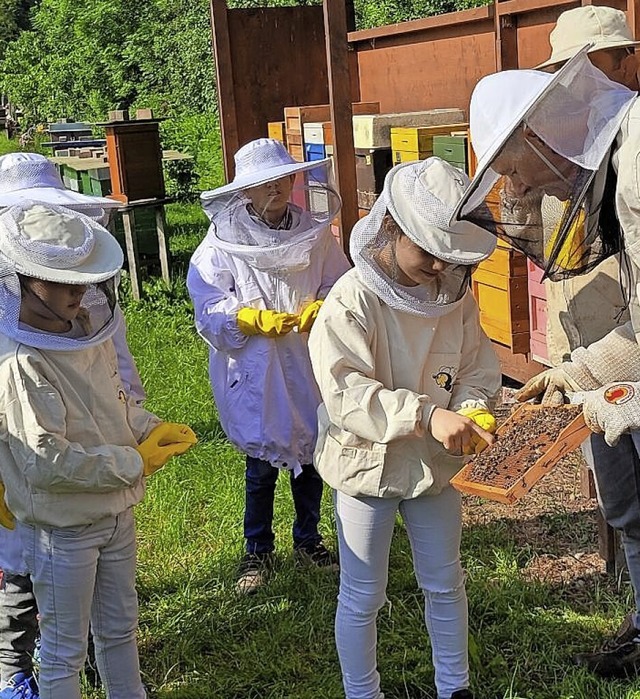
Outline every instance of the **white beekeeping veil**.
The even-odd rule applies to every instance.
[[[604,259],[618,252],[621,246],[620,228],[613,212],[613,179],[609,164],[612,145],[636,94],[611,81],[588,61],[586,47],[553,75],[530,70],[508,71],[491,75],[480,81],[473,93],[470,111],[471,136],[480,160],[477,173],[456,211],[454,220],[473,222],[512,244],[544,270],[547,278],[557,280],[589,271]]]
[[[495,237],[473,224],[467,222],[449,223],[452,214],[470,179],[464,173],[438,158],[430,158],[426,160],[397,165],[386,176],[384,186],[370,213],[356,224],[351,234],[350,245],[352,259],[363,281],[388,305],[395,309],[420,316],[435,317],[448,313],[460,302],[467,291],[473,267],[491,254],[496,244]],[[447,267],[430,285],[404,286],[398,283],[398,270],[395,250],[399,234],[404,234],[415,244],[431,255],[447,263]]]
[[[330,159],[300,163],[295,161],[278,140],[264,138],[253,141],[242,147],[235,155],[236,174],[234,180],[227,185],[201,194],[204,209],[211,221],[210,238],[213,244],[234,256],[242,258],[251,266],[264,271],[279,272],[295,271],[308,266],[312,250],[319,238],[339,212],[341,201],[331,182]],[[268,221],[269,209],[274,201],[279,201],[284,196],[288,203],[287,210],[281,221]]]
[[[116,286],[123,259],[122,251],[117,241],[108,231],[87,216],[62,207],[31,202],[24,202],[0,212],[0,332],[16,341],[36,348],[66,351],[76,350],[98,344],[113,336],[121,322],[121,314],[113,314],[116,303]],[[82,332],[69,335],[38,330],[20,322],[22,295],[20,276],[48,282],[87,286],[77,318],[82,327]]]

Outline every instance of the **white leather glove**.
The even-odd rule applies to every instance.
[[[523,402],[542,395],[541,404],[550,406],[561,405],[564,401],[564,394],[568,392],[575,392],[580,390],[580,386],[578,386],[569,373],[564,369],[572,363],[565,362],[556,367],[545,371],[531,378],[515,395],[516,400]]]
[[[583,411],[585,422],[593,432],[604,434],[604,438],[609,446],[615,446],[623,433],[640,430],[640,383],[615,382],[596,390],[583,393]]]

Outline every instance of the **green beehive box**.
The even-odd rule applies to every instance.
[[[467,136],[449,136],[439,135],[433,137],[433,155],[439,157],[454,166],[466,172],[468,171],[467,154]]]
[[[141,255],[153,258],[159,258],[159,252],[155,211],[152,207],[151,208],[136,209],[131,212],[132,222],[136,235],[138,247],[138,251]],[[126,247],[122,215],[118,214],[115,218],[114,224],[111,229],[126,255]]]
[[[67,188],[79,193],[83,193],[81,173],[78,171],[67,165],[62,165],[62,176],[63,182]]]
[[[108,167],[106,168],[97,168],[81,172],[81,178],[82,190],[84,194],[99,196],[108,196],[112,190],[111,185],[110,172]]]

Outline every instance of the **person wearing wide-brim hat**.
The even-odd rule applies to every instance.
[[[336,558],[324,545],[318,527],[323,484],[312,464],[317,431],[316,411],[320,399],[309,361],[307,337],[325,295],[350,265],[331,232],[331,223],[339,211],[340,200],[329,178],[329,160],[297,163],[278,140],[261,138],[244,145],[235,155],[235,177],[231,183],[201,195],[203,206],[211,221],[209,232],[192,257],[186,283],[194,303],[197,330],[209,346],[210,378],[221,425],[230,441],[246,454],[244,535],[246,552],[239,567],[236,589],[243,594],[255,593],[266,581],[274,553],[273,515],[274,491],[280,469],[289,472],[296,516],[293,527],[294,558],[330,570],[337,570]]]
[[[310,337],[310,354],[323,401],[318,411],[319,434],[314,463],[322,477],[334,489],[341,571],[335,631],[346,699],[381,698],[381,679],[377,669],[376,616],[385,602],[391,541],[399,511],[410,538],[416,579],[424,595],[424,617],[430,636],[438,699],[474,699],[469,684],[467,603],[460,557],[461,498],[448,481],[464,465],[463,457],[493,438],[481,427],[494,425],[490,411],[500,391],[501,370],[492,346],[480,325],[478,309],[469,285],[472,269],[494,251],[496,238],[472,223],[449,225],[449,217],[468,183],[468,176],[438,158],[397,165],[387,175],[382,192],[369,213],[352,230],[350,248],[355,267],[337,281],[324,303]]]
[[[33,692],[33,658],[37,628],[37,610],[30,580],[23,567],[22,547],[16,532],[0,527],[0,567],[3,571],[4,589],[0,597],[0,687],[9,684],[9,688],[0,692],[0,699],[22,692]],[[81,213],[104,224],[110,213],[120,206],[119,202],[109,198],[83,194],[66,188],[54,164],[45,156],[35,153],[16,152],[0,156],[0,210],[29,201],[47,205],[62,206]],[[125,321],[118,306],[113,313],[120,318],[112,340],[117,353],[119,371],[127,394],[141,404],[145,398],[144,388],[127,343]]]
[[[78,210],[104,224],[107,212],[122,206],[119,201],[106,197],[89,195],[74,191],[65,186],[55,165],[46,157],[38,153],[16,152],[0,156],[0,209],[18,204],[26,200],[58,206],[63,206],[73,210]]]
[[[556,70],[585,46],[589,46],[588,55],[591,62],[611,79],[633,90],[638,90],[638,66],[635,49],[640,46],[640,42],[634,38],[623,11],[607,6],[588,5],[567,10],[560,15],[550,35],[551,55],[535,68],[542,70]]]
[[[511,241],[540,266],[551,280],[569,279],[588,272],[608,258],[617,254],[629,280],[624,290],[631,320],[586,347],[576,347],[565,362],[531,379],[517,396],[520,401],[540,396],[543,403],[553,403],[564,395],[578,392],[587,425],[611,447],[623,442],[624,458],[607,457],[601,444],[597,460],[603,465],[597,477],[600,499],[608,522],[621,531],[636,607],[625,619],[618,631],[598,652],[576,655],[577,663],[603,676],[626,676],[640,670],[640,494],[638,487],[640,468],[640,310],[637,284],[640,272],[640,172],[636,164],[640,147],[640,104],[636,93],[610,80],[591,63],[588,44],[551,76],[537,71],[508,71],[487,76],[477,84],[471,99],[470,126],[475,145],[484,140],[478,172],[453,219],[472,221]],[[505,222],[498,206],[489,215],[489,195],[501,182],[509,181],[513,198],[532,197],[544,202],[552,193],[561,203],[561,217],[553,223],[554,237],[551,245],[544,240],[545,226],[527,230],[528,239],[537,238],[545,254],[537,257],[517,227]],[[508,101],[494,104],[497,95],[508,95]]]
[[[197,439],[186,425],[162,422],[127,396],[119,375],[112,339],[120,320],[114,313],[116,282],[124,258],[119,245],[109,232],[90,218],[63,207],[27,202],[0,211],[0,411],[3,427],[0,437],[0,478],[5,488],[1,511],[4,525],[15,526],[23,546],[26,572],[30,575],[40,615],[41,647],[39,670],[39,692],[50,699],[80,699],[80,675],[86,655],[89,626],[93,635],[98,670],[107,693],[112,699],[145,699],[136,646],[137,598],[135,586],[136,548],[133,508],[144,496],[145,480],[174,456],[185,452]]]

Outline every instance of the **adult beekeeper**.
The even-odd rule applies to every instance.
[[[330,225],[341,207],[339,197],[329,182],[329,160],[297,163],[278,140],[260,138],[243,146],[235,155],[236,174],[232,183],[201,195],[204,207],[211,220],[209,232],[192,257],[186,283],[195,306],[196,328],[209,346],[210,379],[222,427],[228,437],[246,456],[244,534],[246,551],[238,570],[237,591],[247,594],[255,593],[265,582],[273,561],[274,535],[272,527],[275,485],[280,471],[288,471],[294,504],[293,543],[296,560],[335,570],[337,566],[335,556],[325,548],[318,530],[323,484],[312,463],[317,431],[316,411],[321,398],[311,369],[307,343],[309,330],[328,291],[350,265],[332,234]]]
[[[547,278],[558,281],[588,272],[610,256],[620,255],[621,279],[631,318],[630,322],[611,331],[602,340],[571,351],[570,360],[531,379],[518,395],[520,401],[541,396],[544,403],[562,401],[562,394],[575,394],[573,400],[583,402],[585,419],[592,430],[614,446],[625,432],[631,435],[631,459],[610,461],[595,473],[608,522],[621,531],[637,608],[627,616],[617,633],[598,652],[578,655],[577,662],[602,675],[620,675],[635,671],[640,662],[640,456],[640,352],[637,341],[640,325],[638,286],[640,267],[640,176],[635,165],[640,146],[640,108],[635,92],[611,81],[587,59],[588,45],[553,75],[530,70],[498,73],[484,78],[473,92],[470,115],[472,139],[482,154],[478,172],[453,218],[471,221],[513,244],[543,269]]]

